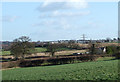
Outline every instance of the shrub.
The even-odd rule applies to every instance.
[[[7,68],[11,68],[16,66],[11,62],[9,62]]]
[[[92,55],[88,55],[86,56],[78,57],[77,59],[84,62],[87,61],[94,61],[98,58],[96,56]]]
[[[24,60],[20,62],[19,65],[21,67],[30,67],[35,66],[39,66],[45,61],[43,60]]]
[[[31,67],[35,66],[48,65],[55,65],[62,64],[73,63],[77,61],[77,62],[82,61],[82,62],[89,61],[95,61],[97,58],[97,56],[91,55],[87,55],[83,56],[77,56],[62,58],[52,58],[46,59],[32,60],[26,60],[22,59],[17,61],[4,63],[2,66],[4,67],[2,68],[6,68],[19,67],[17,66],[22,67]]]
[[[115,55],[116,59],[120,59],[120,53],[116,53]]]
[[[8,62],[2,63],[2,68],[11,68],[19,66],[19,61],[15,61],[13,62]]]
[[[118,53],[119,49],[119,47],[113,45],[111,46],[107,46],[106,51],[107,54],[112,55],[116,55],[114,54]]]

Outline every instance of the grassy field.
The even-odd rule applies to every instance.
[[[10,51],[2,51],[2,54],[0,54],[1,55],[10,55]]]
[[[35,51],[30,51],[33,52],[38,53],[47,51],[47,49],[45,48],[35,48]]]
[[[114,57],[100,57],[96,60],[98,61],[102,61],[113,60],[116,58]]]
[[[49,66],[34,67],[22,68],[18,68],[7,70],[3,70],[2,73],[3,80],[117,80],[118,78],[118,60],[109,60],[109,58],[104,59],[107,61],[103,61],[102,57],[101,59],[97,59],[101,61],[91,62],[78,63],[70,64],[59,65]]]

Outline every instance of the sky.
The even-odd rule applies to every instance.
[[[82,35],[85,34],[87,38],[85,39],[105,39],[108,37],[113,38],[117,38],[118,36],[118,3],[116,2],[87,2],[84,0],[82,1],[84,2],[46,2],[48,1],[40,2],[3,2],[2,5],[2,20],[1,18],[2,24],[2,40],[5,41],[11,41],[21,36],[28,36],[34,41],[38,41],[38,40],[42,41],[59,40],[68,40],[72,39],[76,40],[81,39]]]

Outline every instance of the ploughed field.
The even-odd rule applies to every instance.
[[[78,63],[70,64],[59,65],[49,66],[30,67],[24,68],[18,68],[7,70],[2,70],[2,74],[3,74],[2,76],[3,80],[117,80],[118,78],[118,62],[119,60],[110,59],[106,60],[108,59],[102,60],[104,59],[99,59],[99,61],[89,62]]]

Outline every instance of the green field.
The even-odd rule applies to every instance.
[[[0,54],[1,55],[10,55],[10,51],[2,51],[2,54]]]
[[[107,59],[106,57],[106,61],[104,61],[100,59],[99,60],[101,61],[91,62],[78,63],[70,64],[59,65],[49,66],[34,67],[22,68],[17,68],[9,70],[3,70],[2,73],[3,80],[117,80],[118,78],[118,60],[107,60],[108,58]]]
[[[113,60],[116,58],[114,57],[101,57],[96,60],[98,61],[102,61]]]
[[[45,48],[35,48],[35,51],[32,51],[31,49],[31,53],[38,53],[47,51],[47,49]]]
[[[38,53],[43,52],[47,50],[46,48],[35,48],[35,51],[31,50],[31,53]],[[10,55],[10,51],[2,51],[2,55]]]

